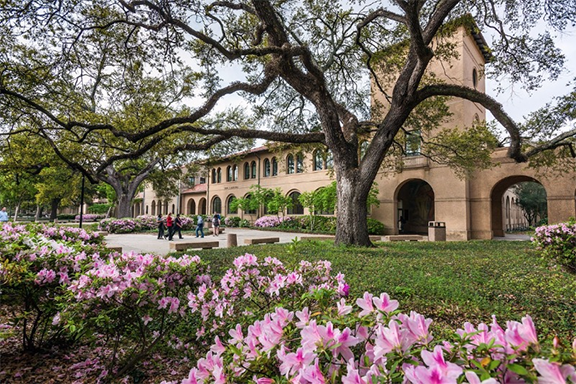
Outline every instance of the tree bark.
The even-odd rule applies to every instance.
[[[60,199],[59,198],[53,199],[52,198],[51,205],[50,221],[53,222],[54,222],[55,219],[57,219],[57,213],[60,202]]]
[[[123,191],[116,191],[117,195],[118,211],[118,218],[132,217],[131,204],[135,194],[135,188],[126,188],[129,190],[125,192]]]
[[[372,246],[368,233],[367,216],[367,199],[368,195],[358,177],[358,172],[353,170],[347,170],[349,171],[337,172],[337,181],[338,185],[337,192],[338,197],[337,202],[337,228],[335,242],[337,244],[365,246]]]
[[[41,221],[40,220],[42,215],[43,210],[43,206],[39,204],[37,204],[37,207],[35,215],[35,222]]]

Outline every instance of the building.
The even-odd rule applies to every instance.
[[[508,189],[519,182],[536,181],[546,188],[548,203],[548,217],[551,222],[560,222],[576,214],[575,198],[576,180],[573,174],[542,177],[535,171],[506,157],[506,147],[494,151],[492,158],[499,166],[485,170],[479,170],[462,179],[448,166],[435,163],[419,154],[418,143],[411,142],[401,172],[381,171],[377,177],[380,207],[372,209],[369,216],[384,223],[388,235],[401,232],[426,234],[430,220],[446,223],[447,239],[452,240],[489,239],[495,236],[503,236],[506,229],[521,223],[518,212],[513,213],[518,220],[511,219],[510,196],[505,196]],[[302,192],[316,190],[332,182],[331,155],[323,150],[302,152],[265,146],[232,156],[210,165],[201,179],[182,189],[179,197],[167,202],[156,201],[153,191],[146,190],[143,204],[145,213],[156,214],[160,208],[163,214],[170,210],[188,214],[208,214],[219,212],[225,216],[236,215],[252,220],[265,212],[234,212],[230,207],[230,201],[250,194],[250,187],[255,184],[268,188],[280,188],[295,201]],[[484,40],[481,35],[460,27],[453,38],[459,57],[448,62],[434,62],[431,67],[437,77],[485,92],[484,66],[489,58]],[[443,127],[456,127],[464,129],[476,122],[485,120],[485,110],[481,105],[462,99],[450,99],[447,104],[453,116]],[[373,102],[386,104],[382,95],[373,91]],[[296,205],[289,214],[308,214],[301,206]]]

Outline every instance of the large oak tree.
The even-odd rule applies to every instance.
[[[366,200],[377,173],[403,131],[423,111],[443,110],[433,105],[453,96],[481,104],[490,111],[507,131],[510,157],[521,163],[545,150],[571,148],[574,130],[559,132],[560,125],[539,136],[537,124],[517,125],[494,98],[470,88],[438,81],[426,74],[432,59],[454,58],[449,41],[440,42],[458,26],[482,29],[494,34],[489,76],[506,76],[533,91],[547,78],[556,79],[565,62],[548,31],[561,31],[576,21],[575,0],[556,1],[460,0],[412,0],[340,2],[321,0],[175,1],[50,1],[4,1],[0,13],[2,40],[0,72],[0,89],[2,114],[13,133],[18,130],[18,121],[34,122],[46,137],[57,131],[74,136],[77,143],[89,143],[95,132],[106,132],[119,140],[134,143],[150,142],[178,135],[196,149],[207,148],[232,137],[255,138],[296,143],[322,143],[332,151],[338,188],[338,218],[337,243],[368,245]],[[122,75],[137,66],[161,81],[173,81],[172,73],[184,74],[185,81],[176,81],[174,87],[188,94],[188,111],[135,130],[127,130],[106,117],[118,92],[122,92]],[[223,103],[230,94],[239,94],[252,109],[249,116],[254,125],[238,127],[234,124],[222,124],[213,113],[218,102]],[[369,76],[376,74],[387,82],[377,85],[386,95],[386,105],[377,113],[371,113]],[[366,134],[372,138],[360,159],[359,142]],[[532,30],[537,23],[549,27],[539,35]],[[94,119],[93,100],[98,101],[100,119]],[[123,158],[142,155],[141,149],[122,154]],[[225,70],[233,75],[233,81],[226,81]],[[103,85],[114,74],[116,80]]]

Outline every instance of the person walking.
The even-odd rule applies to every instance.
[[[0,222],[8,222],[9,219],[8,218],[7,208],[5,207],[3,207],[1,211],[0,209]]]
[[[220,217],[220,216],[216,211],[212,219],[213,231],[214,231],[213,236],[217,236],[216,237],[219,235]]]
[[[204,227],[204,220],[202,216],[198,214],[197,218],[196,237],[197,239],[199,235],[200,232],[202,238],[204,238],[203,225]]]
[[[168,213],[166,220],[166,224],[168,232],[168,240],[172,242],[174,230],[174,221],[171,215],[171,213]]]
[[[179,237],[179,239],[183,239],[183,237],[181,233],[182,225],[182,221],[179,214],[178,213],[174,221],[174,230],[172,236],[174,236],[176,232],[178,233]]]
[[[165,238],[164,229],[164,219],[162,218],[162,214],[158,214],[156,222],[157,222],[158,228],[158,235],[157,239],[163,239]]]

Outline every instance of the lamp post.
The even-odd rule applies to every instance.
[[[82,228],[83,220],[83,212],[84,200],[85,180],[85,176],[84,174],[82,175],[81,190],[80,215],[79,224],[79,228]]]

